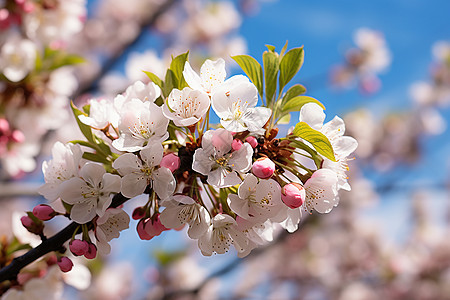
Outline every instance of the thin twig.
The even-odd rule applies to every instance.
[[[81,228],[78,223],[73,222],[53,236],[47,239],[35,248],[32,249],[23,255],[15,258],[11,263],[0,270],[0,283],[9,280],[15,280],[20,270],[41,257],[48,253],[62,249],[63,244],[72,237],[75,230],[81,232]],[[111,207],[115,208],[121,205],[129,199],[125,197],[121,194],[116,194],[113,198],[112,202]]]

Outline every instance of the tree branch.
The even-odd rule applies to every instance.
[[[74,232],[77,228],[79,224],[74,221],[67,226],[56,234],[50,238],[44,241],[39,245],[37,247],[30,250],[22,256],[14,258],[11,263],[0,270],[0,283],[9,280],[14,280],[17,276],[21,269],[25,267],[29,264],[35,261],[46,254],[51,252],[60,250],[65,242],[71,238]],[[115,208],[121,205],[126,202],[129,198],[124,197],[122,194],[116,194],[113,198],[112,203],[110,207]],[[82,232],[79,228],[77,233]]]

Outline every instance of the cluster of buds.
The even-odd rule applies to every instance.
[[[147,202],[133,211],[132,218],[138,220],[137,231],[140,239],[149,240],[160,235],[163,231],[188,227],[187,234],[196,241],[203,255],[226,253],[233,244],[240,257],[246,256],[251,250],[272,240],[275,228],[280,226],[293,233],[298,227],[302,211],[328,213],[338,204],[337,190],[341,189],[350,190],[346,174],[348,169],[347,158],[357,147],[356,140],[344,135],[345,125],[339,116],[325,124],[324,105],[315,99],[304,95],[306,89],[297,83],[282,93],[286,85],[300,69],[303,62],[303,47],[277,53],[274,47],[269,47],[262,59],[270,59],[277,66],[274,70],[264,64],[265,75],[251,70],[263,69],[253,57],[242,55],[233,57],[248,76],[238,75],[226,79],[225,63],[223,59],[205,61],[198,74],[191,67],[185,53],[173,58],[164,81],[151,72],[146,72],[152,83],[145,84],[139,81],[128,87],[125,93],[117,95],[113,101],[92,99],[81,109],[71,106],[86,140],[67,144],[57,143],[53,150],[53,159],[43,164],[45,183],[39,192],[53,203],[62,202],[69,217],[83,228],[83,240],[72,240],[70,250],[76,255],[90,256],[93,242],[102,254],[110,251],[109,241],[119,236],[121,230],[128,228],[130,217],[122,208],[114,208],[113,198],[120,194],[127,199],[147,194]],[[300,111],[300,120],[286,137],[279,137],[276,126],[293,111]],[[212,110],[218,116],[220,125],[210,126]],[[96,241],[89,241],[87,232],[93,228]],[[258,107],[259,95],[263,105]]]

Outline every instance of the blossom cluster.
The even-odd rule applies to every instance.
[[[34,158],[40,151],[41,140],[48,131],[57,128],[66,121],[69,116],[67,108],[68,100],[77,87],[77,82],[70,66],[83,61],[80,57],[68,54],[64,49],[67,42],[75,34],[81,30],[86,12],[85,0],[55,1],[43,1],[16,0],[0,2],[0,120],[1,124],[0,137],[1,168],[4,174],[0,174],[0,178],[17,176],[24,172],[29,172],[35,169],[36,164]]]
[[[338,189],[350,190],[346,175],[348,157],[357,147],[357,140],[344,135],[345,123],[337,116],[325,124],[324,106],[316,99],[303,95],[306,89],[298,83],[283,92],[286,85],[302,67],[304,53],[302,47],[276,53],[274,47],[270,46],[263,56],[264,68],[252,57],[243,54],[233,57],[248,76],[236,75],[227,79],[224,59],[206,60],[198,73],[190,66],[187,52],[174,58],[163,80],[151,72],[145,72],[152,81],[147,84],[137,81],[113,99],[92,99],[81,110],[71,105],[79,126],[86,139],[66,144],[56,143],[53,149],[53,158],[43,164],[45,182],[40,191],[55,209],[63,206],[65,211],[57,212],[42,209],[42,217],[37,210],[34,214],[39,220],[47,220],[55,215],[64,214],[80,225],[83,235],[81,240],[72,238],[70,248],[72,253],[90,258],[94,256],[97,249],[104,254],[110,251],[109,241],[119,236],[121,230],[128,228],[130,218],[117,201],[118,197],[132,198],[145,194],[148,198],[147,204],[135,208],[131,218],[138,220],[137,233],[141,239],[149,240],[167,230],[187,227],[190,239],[198,240],[198,246],[203,255],[228,252],[232,244],[240,257],[246,256],[252,249],[272,241],[277,228],[282,227],[291,232],[297,230],[302,211],[328,213],[338,204]],[[285,137],[278,137],[277,124],[284,123],[292,111],[300,111],[300,120]],[[87,231],[94,228],[95,239],[91,239]],[[216,125],[209,125],[215,116],[220,122]]]

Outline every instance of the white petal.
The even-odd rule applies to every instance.
[[[184,78],[186,82],[192,89],[197,90],[203,90],[202,84],[202,80],[198,74],[193,70],[189,63],[190,62],[186,62],[184,67],[183,74]]]
[[[272,113],[270,109],[265,107],[256,107],[248,110],[248,111],[242,119],[243,122],[247,125],[248,129],[250,132],[254,132],[260,130],[267,122],[270,118]]]
[[[225,61],[221,58],[217,59],[219,60],[214,61],[207,59],[201,67],[200,72],[200,77],[202,81],[202,85],[205,91],[213,93],[217,87],[221,85],[224,81],[226,76]]]
[[[154,172],[153,187],[154,190],[157,194],[160,199],[163,200],[167,198],[173,194],[175,190],[176,186],[176,182],[174,177],[172,173],[169,169],[164,167],[160,167],[159,169]]]
[[[60,186],[59,191],[60,196],[63,201],[69,204],[73,204],[81,202],[85,200],[82,194],[88,192],[89,188],[87,187],[86,183],[82,178],[75,177],[63,182]]]
[[[161,143],[159,143],[155,142],[148,145],[144,148],[140,152],[142,160],[150,167],[153,167],[158,166],[162,159],[163,155],[163,147]]]
[[[121,183],[121,192],[125,197],[130,198],[143,194],[148,184],[147,179],[143,174],[138,174],[133,173],[126,175],[122,178]]]
[[[114,169],[116,169],[119,173],[121,176],[134,172],[138,171],[142,168],[142,164],[139,158],[135,155],[131,153],[127,153],[120,156],[114,161],[112,165]]]
[[[198,215],[197,219],[191,221],[189,225],[190,225],[189,229],[188,230],[188,236],[192,239],[197,239],[201,237],[208,229],[210,226],[210,216],[208,212],[204,207],[199,205],[200,204],[195,204],[197,207],[198,211]]]
[[[221,157],[230,151],[233,138],[230,132],[224,129],[220,128],[213,132],[212,141],[212,143],[216,150],[217,155]]]
[[[322,109],[318,104],[314,103],[306,103],[301,109],[299,119],[300,122],[305,122],[312,128],[316,130],[320,130],[322,128],[324,120],[325,120],[325,114]]]
[[[249,209],[248,201],[244,199],[239,198],[238,196],[234,194],[230,194],[229,196],[228,194],[228,199],[229,205],[232,211],[236,213],[236,214],[244,219],[249,219],[251,218],[248,213]]]
[[[200,148],[194,152],[192,169],[197,172],[204,175],[208,175],[211,170],[212,166],[214,162],[211,161],[209,156],[205,153],[204,149]]]
[[[207,256],[211,256],[213,251],[212,244],[212,226],[210,226],[204,234],[199,238],[198,242],[198,246],[201,251],[203,255]]]
[[[253,149],[249,143],[244,143],[238,151],[233,152],[231,157],[228,162],[228,164],[232,169],[242,173],[244,173],[251,169],[252,163]]]
[[[96,208],[97,204],[93,201],[87,201],[77,204],[76,204],[72,207],[70,216],[72,220],[80,224],[83,224],[88,222],[92,220],[96,215]]]
[[[121,180],[120,176],[108,173],[107,173],[103,175],[103,186],[101,190],[102,192],[107,193],[119,193],[120,191],[120,186]]]
[[[104,168],[101,164],[88,162],[81,168],[80,172],[80,176],[87,182],[91,183],[93,187],[97,188],[99,187],[102,180],[103,176],[106,172]]]

